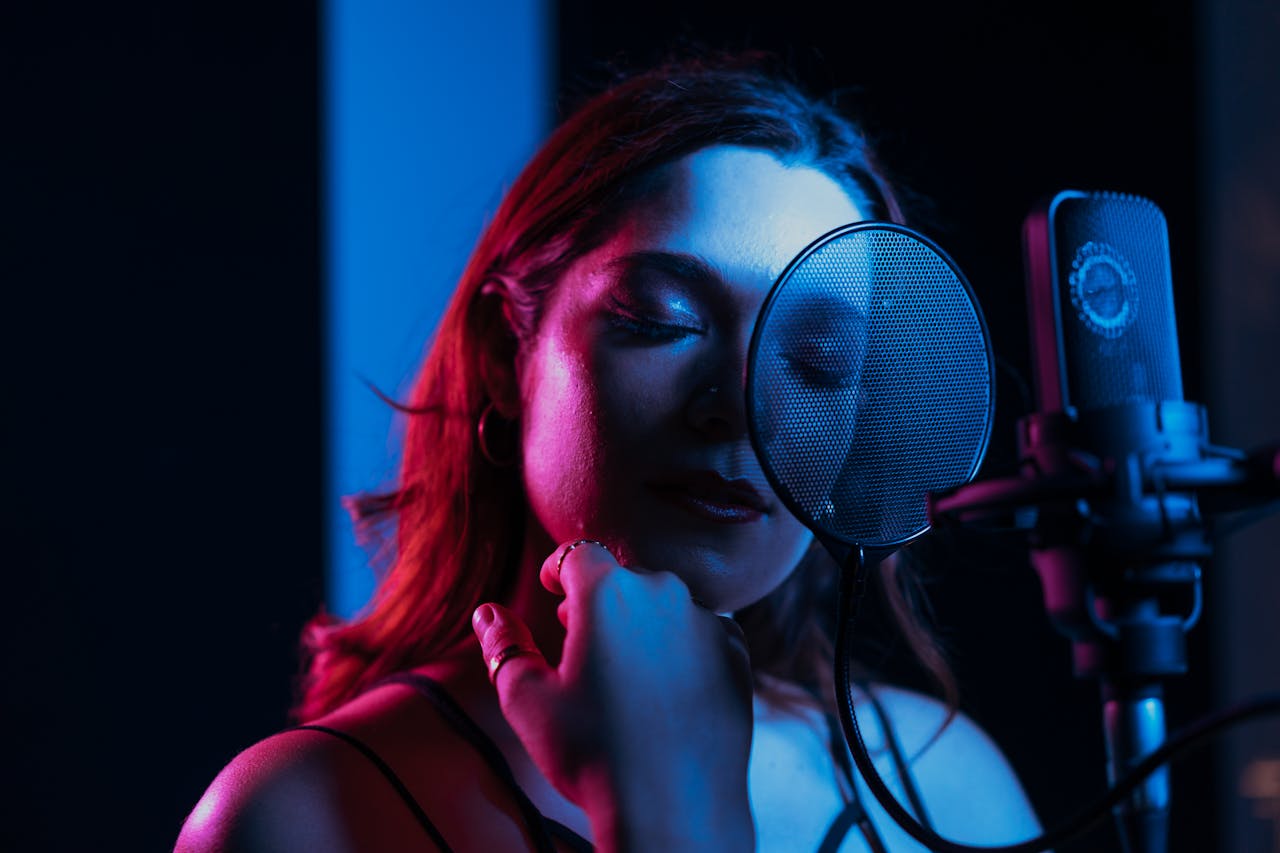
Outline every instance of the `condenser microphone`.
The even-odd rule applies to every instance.
[[[1175,321],[1168,235],[1164,215],[1152,201],[1129,194],[1063,191],[1038,205],[1024,222],[1024,240],[1030,337],[1038,410],[1018,423],[1023,476],[1036,496],[1032,559],[1042,579],[1049,614],[1059,628],[1077,641],[1075,668],[1080,675],[1102,675],[1113,668],[1105,638],[1120,631],[1108,619],[1127,625],[1134,592],[1148,611],[1148,593],[1163,600],[1180,588],[1198,589],[1198,563],[1211,552],[1195,492],[1168,488],[1157,482],[1163,471],[1200,462],[1209,446],[1204,408],[1184,401]],[[1170,621],[1167,631],[1147,649],[1161,658],[1143,664],[1168,675],[1184,671],[1183,629]],[[1146,579],[1134,586],[1123,579]]]
[[[1204,408],[1184,401],[1175,319],[1168,234],[1164,214],[1152,201],[1129,194],[1063,191],[1038,205],[1023,223],[1031,350],[1038,407],[1035,415],[1020,422],[1021,458],[1033,477],[1080,485],[1066,514],[1082,515],[1089,542],[1112,555],[1143,557],[1186,535],[1205,538],[1194,496],[1181,497],[1149,488],[1160,469],[1200,460],[1209,442]],[[1090,494],[1089,483],[1102,486],[1099,494]],[[1132,481],[1117,490],[1116,478]]]
[[[1017,423],[1020,469],[1016,476],[983,481],[931,498],[932,522],[1030,531],[1032,548],[1041,553],[1062,543],[1089,551],[1090,579],[1104,585],[1129,562],[1182,563],[1182,580],[1192,581],[1191,563],[1208,557],[1214,520],[1230,520],[1229,529],[1239,529],[1242,509],[1251,521],[1280,501],[1280,442],[1247,453],[1210,444],[1205,409],[1184,399],[1175,319],[1168,234],[1163,214],[1153,202],[1130,194],[1063,191],[1035,207],[1023,228],[1031,350],[1037,409]],[[1042,571],[1049,614],[1070,635],[1097,633],[1093,612],[1080,598],[1076,581],[1060,584]]]
[[[1209,441],[1203,408],[1184,402],[1175,320],[1167,227],[1162,211],[1149,200],[1119,193],[1064,191],[1038,206],[1024,222],[1024,239],[1031,345],[1039,411],[1022,422],[1021,456],[1036,476],[1084,485],[1067,501],[1043,503],[1031,559],[1042,579],[1047,609],[1058,628],[1073,638],[1076,673],[1101,680],[1109,778],[1113,782],[1163,743],[1165,727],[1160,679],[1186,671],[1185,633],[1199,614],[1200,562],[1210,551],[1195,494],[1148,488],[1161,467],[1195,462]],[[1160,769],[1115,811],[1123,840],[1132,851],[1164,850],[1169,806],[1167,769]]]
[[[1210,445],[1205,409],[1183,399],[1167,229],[1161,209],[1147,199],[1117,193],[1064,191],[1038,205],[1023,223],[1030,338],[1038,409],[1018,421],[1019,473],[933,494],[929,509],[930,522],[1010,531],[1026,537],[1031,563],[1040,577],[1046,613],[1055,628],[1071,639],[1074,674],[1100,682],[1103,722],[1118,828],[1127,850],[1138,853],[1166,850],[1169,804],[1168,768],[1148,760],[1164,743],[1163,681],[1187,671],[1186,636],[1202,612],[1201,564],[1213,553],[1209,516],[1247,509],[1269,509],[1280,496],[1280,445],[1251,454]],[[1139,781],[1132,774],[1139,765],[1154,772]]]

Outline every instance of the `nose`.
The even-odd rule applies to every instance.
[[[687,405],[687,421],[696,431],[713,441],[729,441],[738,439],[745,435],[747,430],[747,418],[745,408],[744,380],[740,374],[737,381],[725,381],[715,384],[703,383],[694,391]]]

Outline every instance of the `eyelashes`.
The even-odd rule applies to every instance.
[[[841,390],[853,387],[861,376],[862,356],[859,347],[850,346],[848,341],[835,342],[810,338],[792,347],[790,351],[779,354],[793,375],[809,386],[829,390]],[[608,326],[630,343],[645,346],[677,343],[707,332],[704,326],[652,317],[633,311],[615,308],[607,313]]]
[[[865,342],[857,337],[846,334],[827,335],[821,334],[808,336],[792,342],[785,351],[778,353],[793,374],[808,385],[826,390],[839,390],[851,388],[860,381],[862,370]]]
[[[813,361],[800,356],[787,354],[783,357],[794,373],[806,384],[824,389],[839,390],[853,387],[860,375],[859,365],[846,361],[840,363]]]
[[[616,310],[609,313],[608,319],[611,327],[629,336],[645,342],[659,343],[664,342],[675,342],[704,332],[702,327],[664,321]]]
[[[861,358],[855,353],[809,344],[798,348],[797,352],[786,353],[781,356],[795,376],[809,386],[832,391],[851,388],[857,383],[861,374]],[[645,318],[631,314],[614,312],[609,315],[609,324],[615,330],[641,345],[656,345],[679,342],[705,332],[703,328]]]
[[[706,324],[698,314],[686,308],[684,300],[673,302],[670,307],[651,308],[615,294],[608,300],[606,315],[609,326],[630,340],[648,344],[677,342],[706,332]]]
[[[810,387],[832,392],[850,389],[860,382],[865,344],[860,334],[842,324],[839,328],[797,329],[774,343],[781,345],[781,351],[774,349],[775,357],[780,357],[792,377]],[[615,295],[607,303],[603,312],[606,323],[615,340],[624,346],[649,347],[681,343],[708,334],[708,325],[693,311],[674,310],[664,307],[652,310]]]

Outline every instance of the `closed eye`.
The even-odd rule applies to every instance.
[[[610,312],[608,319],[611,327],[644,342],[658,343],[679,341],[702,332],[702,328],[676,323],[664,322],[619,311]]]
[[[810,385],[821,388],[836,390],[850,388],[856,382],[858,374],[857,370],[852,368],[836,368],[815,364],[793,357],[786,357],[786,360],[803,381]]]
[[[861,368],[861,354],[851,346],[841,345],[810,339],[793,352],[784,353],[782,357],[800,379],[813,386],[828,389],[843,389],[851,387],[858,381]]]

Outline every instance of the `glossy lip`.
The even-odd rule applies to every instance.
[[[747,479],[729,480],[712,470],[685,471],[649,483],[660,498],[683,508],[702,518],[723,523],[750,523],[771,511],[770,504]]]

